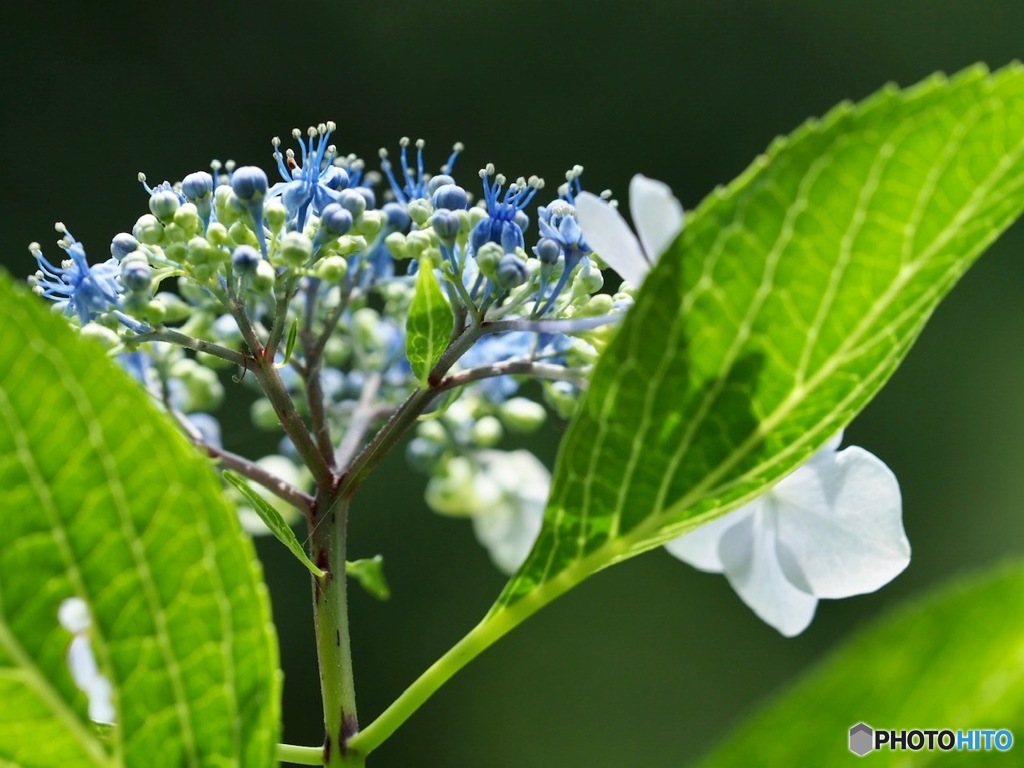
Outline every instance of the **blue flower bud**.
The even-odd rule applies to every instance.
[[[341,167],[332,165],[323,172],[320,178],[320,183],[332,190],[343,190],[348,188],[350,179],[348,173]]]
[[[457,237],[460,227],[460,221],[458,216],[449,210],[439,210],[432,215],[431,220],[431,224],[435,233],[442,241],[451,242]]]
[[[528,216],[524,211],[520,210],[515,213],[514,222],[517,225],[521,232],[525,232],[528,229],[530,221]]]
[[[497,283],[500,288],[507,290],[525,283],[528,277],[528,271],[525,261],[513,253],[505,253],[498,265]]]
[[[557,242],[549,238],[542,238],[533,249],[534,253],[538,256],[542,264],[550,266],[557,262],[561,252],[561,248]]]
[[[113,257],[119,261],[129,254],[137,250],[139,246],[138,240],[129,233],[120,233],[114,237],[111,243],[110,250]]]
[[[331,237],[339,237],[345,234],[351,229],[353,222],[353,216],[351,212],[340,204],[336,203],[331,203],[324,207],[320,215],[320,224],[321,230]]]
[[[366,207],[371,209],[376,208],[376,199],[374,191],[367,187],[360,186],[353,189],[365,198],[366,203]]]
[[[411,220],[403,205],[395,202],[389,202],[384,205],[382,210],[387,219],[388,225],[399,231],[406,231],[411,224]]]
[[[268,180],[264,171],[256,166],[244,166],[235,170],[231,177],[231,188],[240,201],[247,204],[257,201],[262,200],[268,189]]]
[[[148,263],[138,259],[134,259],[122,264],[120,274],[121,282],[125,289],[132,293],[139,293],[148,292],[151,286],[152,270]]]
[[[434,192],[432,196],[432,203],[435,209],[460,210],[465,210],[468,205],[468,194],[463,188],[453,183],[449,183],[440,186]]]
[[[358,219],[366,209],[366,198],[353,189],[344,189],[338,196],[338,204],[347,211],[352,214],[352,219]]]
[[[199,201],[208,201],[213,194],[214,184],[212,176],[203,170],[186,175],[181,184],[181,190],[186,200],[195,204],[199,207]]]
[[[232,264],[235,270],[242,274],[251,274],[255,272],[262,258],[259,252],[253,247],[246,245],[241,245],[235,248],[232,257]]]
[[[455,181],[450,175],[442,173],[431,177],[427,183],[426,188],[427,195],[431,196],[441,187],[447,185],[454,185]]]

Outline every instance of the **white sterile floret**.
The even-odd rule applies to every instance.
[[[93,651],[88,633],[91,622],[88,606],[82,598],[72,597],[63,601],[58,610],[58,621],[66,629],[74,635],[68,648],[67,661],[72,678],[77,686],[88,698],[88,717],[96,723],[111,724],[115,723],[115,710],[112,702],[113,694],[112,686],[105,676],[100,673]]]
[[[476,536],[487,549],[495,565],[506,573],[513,574],[526,559],[540,531],[551,482],[550,472],[533,454],[526,450],[506,451],[486,450],[475,454],[480,467],[476,482],[479,497],[489,499],[472,517]]]
[[[811,623],[818,599],[847,597],[876,591],[905,569],[910,559],[910,545],[903,528],[901,498],[897,479],[881,460],[857,446],[838,451],[841,433],[799,468],[757,499],[665,545],[671,554],[701,570],[723,573],[741,598],[759,617],[786,636],[796,636]]]
[[[684,223],[684,208],[664,183],[636,174],[631,181],[629,191],[630,212],[639,237],[635,236],[624,219],[615,207],[600,197],[584,191],[577,195],[575,203],[577,217],[585,240],[595,253],[612,269],[628,282],[638,287],[656,261],[682,230]]]

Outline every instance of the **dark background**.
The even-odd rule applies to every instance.
[[[574,162],[584,164],[589,189],[612,188],[623,198],[631,174],[638,171],[668,181],[689,209],[714,185],[733,178],[771,139],[844,98],[861,99],[888,80],[907,85],[938,69],[952,72],[981,59],[996,67],[1020,55],[1024,5],[1018,0],[995,2],[795,2],[610,2],[317,2],[275,4],[263,2],[50,3],[0,12],[0,105],[5,171],[0,189],[0,262],[19,277],[33,269],[25,245],[37,239],[54,255],[52,222],[62,219],[96,261],[106,258],[109,239],[146,211],[146,196],[134,178],[141,169],[154,181],[178,179],[217,157],[270,167],[270,137],[316,121],[337,120],[339,147],[375,161],[377,148],[407,135],[427,138],[430,167],[438,167],[455,139],[469,147],[458,167],[467,187],[479,165],[490,160],[513,176],[537,173],[555,181]],[[821,604],[815,623],[798,639],[786,640],[752,616],[720,577],[698,574],[659,551],[600,574],[534,618],[462,672],[372,757],[372,766],[642,766],[674,768],[696,757],[746,711],[883,609],[940,581],[1024,550],[1022,310],[1024,233],[1018,225],[1006,235],[954,290],[892,381],[846,434],[885,460],[901,480],[914,559],[906,573],[877,595]],[[436,517],[421,504],[423,479],[407,471],[399,455],[365,488],[353,516],[354,554],[384,554],[395,597],[382,605],[359,594],[353,598],[354,648],[362,720],[368,721],[481,616],[503,584],[465,523]],[[260,541],[284,655],[286,740],[313,745],[322,737],[307,580],[302,569],[272,541]],[[226,425],[228,441],[259,454],[267,440],[238,423]],[[550,462],[560,430],[551,427],[536,450]]]

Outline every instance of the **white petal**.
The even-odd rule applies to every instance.
[[[91,619],[86,601],[78,597],[73,597],[64,600],[58,608],[58,622],[66,629],[73,634],[77,634],[86,630],[91,624]]]
[[[74,637],[69,646],[67,654],[67,662],[73,679],[80,690],[87,691],[96,678],[100,676],[93,652],[87,635],[81,634]]]
[[[721,573],[725,568],[720,556],[720,541],[724,533],[743,519],[755,513],[760,504],[760,498],[755,500],[725,515],[703,524],[686,534],[666,543],[664,547],[672,555],[698,569],[706,572]]]
[[[748,517],[725,532],[720,543],[720,554],[728,580],[741,598],[759,617],[786,637],[792,637],[802,632],[812,621],[818,599],[795,587],[784,573],[778,558],[770,517],[763,512]]]
[[[88,717],[94,722],[113,725],[116,719],[115,710],[112,701],[112,687],[108,680],[101,675],[97,675],[93,680],[90,686],[84,691],[88,698]]]
[[[651,268],[638,241],[623,218],[614,207],[593,194],[582,192],[575,199],[576,212],[585,241],[605,263],[624,279],[638,287]]]
[[[900,490],[896,478],[881,460],[859,447],[850,447],[838,453],[816,455],[813,460],[783,480],[771,493],[777,511],[780,548],[789,554],[783,557],[783,565],[794,584],[806,586],[818,598],[841,598],[875,591],[904,570],[910,560],[910,546],[903,528]]]
[[[638,235],[650,263],[655,263],[682,230],[684,225],[684,214],[683,207],[667,185],[659,181],[637,174],[632,178],[629,189],[629,200],[631,216]]]
[[[522,450],[508,452],[498,451],[480,451],[477,456],[481,463],[481,474],[501,492],[500,496],[475,514],[472,519],[476,536],[487,549],[495,565],[508,575],[514,573],[526,559],[541,530],[550,484],[550,472],[531,452]]]

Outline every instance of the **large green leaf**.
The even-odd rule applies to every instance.
[[[0,765],[46,768],[53,766],[271,766],[278,728],[280,684],[277,653],[267,597],[252,548],[208,463],[194,453],[142,390],[93,343],[81,339],[45,304],[0,276],[0,531]],[[86,700],[73,683],[66,660],[71,635],[57,623],[58,606],[73,595],[85,600],[92,615],[91,642],[101,671],[115,687],[116,727],[102,737],[86,718]]]
[[[954,586],[884,617],[820,664],[792,688],[747,721],[700,765],[704,768],[762,765],[848,765],[857,759],[847,750],[849,728],[861,722],[886,730],[1008,728],[1019,738],[1024,728],[1024,613],[1019,609],[1024,588],[1024,564],[1017,564]],[[950,756],[940,751],[915,753],[883,750],[870,754],[871,765],[908,765],[945,764]],[[983,761],[992,754],[974,753],[974,759]]]
[[[622,328],[596,365],[592,381],[561,447],[542,533],[530,557],[499,598],[498,610],[538,590],[533,602],[541,604],[598,569],[658,545],[760,493],[807,458],[863,408],[900,362],[938,302],[989,243],[1018,216],[1024,205],[1024,68],[1016,64],[992,75],[977,66],[948,81],[939,75],[905,91],[889,86],[857,106],[846,103],[777,142],[731,185],[715,191],[690,216],[684,231],[648,276]]]

